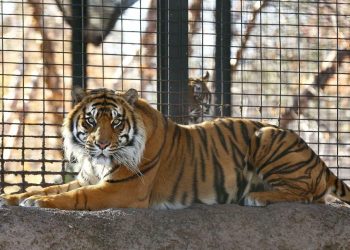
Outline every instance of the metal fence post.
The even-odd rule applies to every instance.
[[[188,0],[179,0],[175,1],[169,0],[158,0],[157,5],[157,58],[158,70],[157,74],[158,80],[157,88],[158,94],[158,109],[165,115],[169,117],[173,120],[180,123],[185,123],[187,119],[185,119],[188,115]]]
[[[231,0],[216,0],[216,27],[215,25],[216,33],[215,60],[215,111],[216,115],[221,116],[231,116],[231,72],[230,59],[231,55],[230,51],[231,39]]]
[[[79,88],[86,89],[86,82],[87,72],[86,68],[87,64],[87,43],[84,38],[84,29],[87,23],[87,0],[72,0],[71,6],[72,16],[72,39],[71,43],[72,63],[72,100],[76,99],[75,98],[76,90]]]

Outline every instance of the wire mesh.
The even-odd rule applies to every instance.
[[[105,87],[123,91],[130,88],[138,89],[143,97],[171,118],[184,123],[195,123],[221,116],[239,117],[268,122],[282,127],[296,130],[325,161],[336,174],[350,182],[350,44],[350,2],[343,0],[320,1],[274,0],[249,1],[227,0],[220,1],[200,0],[177,1],[145,0],[73,0],[69,1],[47,0],[4,0],[0,2],[1,30],[0,146],[0,191],[7,193],[28,190],[70,180],[75,174],[63,157],[60,129],[64,117],[72,106],[72,88],[80,85],[89,89]],[[206,91],[206,98],[197,99],[190,87],[199,81],[202,85],[201,94]]]

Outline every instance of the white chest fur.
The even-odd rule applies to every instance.
[[[98,183],[102,180],[106,179],[112,173],[114,168],[113,163],[109,162],[106,162],[106,164],[100,164],[95,162],[91,162],[88,158],[84,158],[82,162],[82,166],[78,176],[78,179],[81,185],[93,185]]]

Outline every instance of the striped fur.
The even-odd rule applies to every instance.
[[[47,207],[66,209],[82,209],[93,210],[116,207],[150,207],[164,209],[183,208],[195,203],[214,204],[236,203],[251,206],[264,206],[270,203],[286,201],[292,201],[309,203],[314,202],[324,202],[326,195],[330,194],[350,204],[350,188],[329,170],[324,163],[296,133],[263,123],[243,119],[225,118],[188,126],[178,125],[167,119],[143,100],[138,98],[136,90],[130,90],[123,94],[104,89],[88,92],[68,115],[64,123],[63,134],[66,154],[68,158],[75,158],[80,168],[78,179],[71,183],[46,188],[38,192],[31,192],[14,195],[3,195],[0,202],[12,205]]]

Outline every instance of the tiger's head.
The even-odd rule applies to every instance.
[[[77,102],[78,102],[66,118],[63,125],[63,137],[66,156],[69,159],[75,158],[79,163],[87,159],[94,165],[98,164],[103,165],[110,165],[111,163],[123,165],[133,171],[137,171],[138,165],[142,157],[145,145],[145,134],[144,125],[142,119],[134,110],[134,105],[138,98],[137,90],[131,89],[124,93],[119,93],[112,90],[104,89],[96,89],[86,93],[82,91],[76,95]]]
[[[207,84],[209,80],[209,72],[207,71],[205,75],[203,77],[199,78],[189,78],[188,83],[190,92],[190,96],[194,98],[195,102],[202,103],[202,102],[206,102],[209,94],[210,94],[210,92],[207,86]]]

